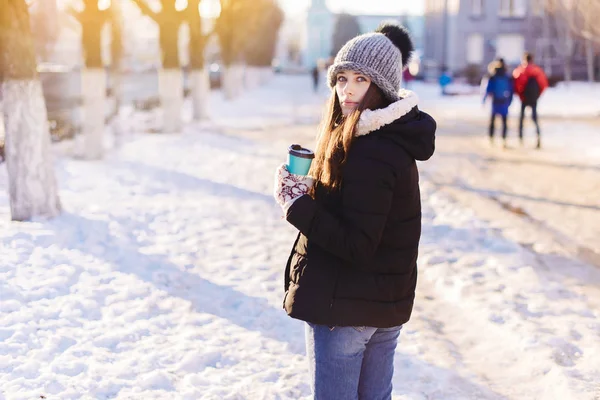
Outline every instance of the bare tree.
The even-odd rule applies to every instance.
[[[594,81],[594,65],[595,49],[600,43],[600,27],[597,22],[600,17],[600,1],[596,0],[545,0],[545,10],[552,18],[557,30],[560,43],[559,49],[565,61],[565,80],[570,81],[572,77],[571,67],[574,50],[577,41],[583,41],[586,51],[588,75],[588,81]]]
[[[132,0],[138,7],[143,14],[151,18],[158,25],[159,31],[159,41],[162,57],[162,66],[166,69],[180,69],[178,41],[179,35],[179,29],[184,20],[184,11],[176,9],[176,0],[160,0],[161,10],[158,12],[153,11],[147,4],[145,0]]]
[[[9,192],[11,215],[13,220],[23,221],[38,216],[54,217],[60,214],[61,208],[50,146],[50,136],[44,99],[37,71],[34,45],[27,5],[24,0],[0,0],[0,76],[5,126],[5,154],[9,180]]]
[[[578,33],[578,35],[588,40],[597,44],[600,44],[600,25],[598,22],[600,18],[600,2],[596,0],[572,0],[575,9],[578,17],[578,24],[573,26],[574,30]]]
[[[247,30],[252,28],[252,14],[247,0],[221,0],[221,12],[215,23],[214,28],[219,40],[221,59],[223,63],[223,90],[226,98],[231,99],[237,96],[242,85],[241,83],[243,72],[242,64],[244,60],[244,47],[249,39],[250,34]]]
[[[47,0],[45,1],[37,1],[30,6],[30,15],[32,32],[37,55],[42,60],[47,60],[52,53],[57,40],[58,40],[60,28],[57,19],[57,9],[56,0]]]
[[[284,20],[284,16],[283,12],[277,3],[273,0],[262,0],[253,2],[252,17],[254,21],[252,25],[253,31],[247,36],[249,40],[245,43],[245,60],[248,66],[246,73],[247,82],[246,85],[251,88],[261,83],[266,72],[264,71],[270,71],[275,54],[279,35],[279,30]]]
[[[205,34],[203,30],[202,19],[199,12],[201,0],[188,0],[188,5],[184,12],[185,18],[189,26],[190,38],[189,42],[190,64],[190,79],[192,88],[193,108],[193,113],[194,119],[199,120],[208,118],[208,98],[210,94],[210,84],[208,70],[205,64],[205,49],[211,33]]]
[[[110,47],[111,53],[110,76],[112,93],[115,103],[115,113],[112,119],[112,128],[116,147],[120,146],[123,134],[120,117],[120,109],[123,102],[123,86],[122,65],[124,53],[123,34],[123,24],[124,24],[120,1],[112,1],[109,10],[109,15],[111,38]]]
[[[572,79],[572,62],[575,46],[573,27],[573,22],[575,19],[574,10],[570,3],[570,0],[547,0],[545,5],[549,20],[552,22],[557,34],[556,42],[554,46],[563,59],[565,79],[569,83]]]
[[[224,82],[225,97],[230,99],[236,96],[242,86],[243,76],[243,63],[245,62],[252,66],[260,59],[260,64],[264,67],[265,54],[259,53],[266,49],[267,53],[275,50],[274,44],[283,16],[277,4],[272,0],[221,0],[221,13],[215,24],[215,32],[218,36],[223,64],[225,65]],[[257,74],[253,66],[246,71],[251,76]],[[269,66],[273,55],[266,54],[266,58],[270,57]]]
[[[83,8],[80,12],[71,5],[66,9],[79,23],[81,27],[81,41],[85,67],[81,72],[81,90],[83,111],[82,122],[82,134],[76,138],[78,155],[86,159],[101,159],[104,152],[103,146],[106,106],[106,73],[102,56],[102,33],[104,26],[110,19],[110,11],[99,9],[98,0],[82,0]]]
[[[181,128],[181,111],[183,103],[183,79],[180,62],[178,43],[180,26],[185,22],[185,10],[177,10],[176,5],[176,0],[160,0],[161,10],[157,12],[153,11],[144,0],[132,0],[138,7],[143,14],[150,18],[159,26],[159,42],[161,50],[162,68],[159,72],[159,86],[161,105],[163,112],[163,130],[167,132],[178,132]]]
[[[574,31],[585,41],[585,47],[587,63],[587,67],[588,81],[594,81],[595,61],[596,50],[600,45],[600,25],[598,22],[600,19],[600,1],[596,0],[578,0],[576,4],[578,15],[580,21],[579,28]]]

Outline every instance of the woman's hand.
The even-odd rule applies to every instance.
[[[288,171],[285,164],[281,164],[277,169],[275,175],[274,192],[274,196],[277,202],[282,208],[286,212],[293,202],[300,197],[308,193],[314,184],[314,180],[311,177],[307,176],[293,174]]]

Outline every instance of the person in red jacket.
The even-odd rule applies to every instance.
[[[548,80],[542,68],[533,63],[533,54],[526,52],[523,57],[522,64],[513,71],[514,85],[515,92],[521,98],[521,109],[519,127],[519,137],[522,145],[523,143],[523,124],[525,109],[530,106],[532,110],[532,118],[536,126],[537,138],[537,149],[541,148],[541,136],[537,113],[537,102],[540,96],[548,86]]]

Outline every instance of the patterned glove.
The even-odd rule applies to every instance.
[[[275,174],[274,195],[277,202],[286,213],[287,210],[295,200],[307,193],[312,187],[314,183],[313,177],[293,174],[288,171],[285,164],[281,164],[277,169]]]

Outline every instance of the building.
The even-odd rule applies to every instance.
[[[497,57],[503,57],[510,66],[517,66],[524,51],[533,52],[537,63],[545,69],[548,75],[564,76],[563,44],[565,35],[560,33],[544,12],[543,0],[425,0],[425,36],[423,64],[426,77],[434,79],[446,68],[454,75],[464,75],[474,71],[485,72],[488,63]],[[573,49],[573,78],[586,78],[585,55],[582,46],[575,41]]]
[[[311,4],[307,12],[305,34],[305,40],[302,64],[305,68],[311,68],[318,63],[330,58],[332,54],[332,46],[333,32],[337,16],[328,9],[325,0],[312,0]],[[362,33],[372,32],[383,22],[387,21],[399,23],[405,25],[410,32],[416,49],[422,49],[423,45],[424,16],[402,15],[356,15]]]
[[[334,15],[328,8],[324,0],[312,0],[312,1],[307,13],[306,26],[306,39],[305,54],[302,61],[303,66],[307,68],[311,68],[316,65],[322,60],[329,58],[331,54],[333,34],[333,30],[335,21]]]

